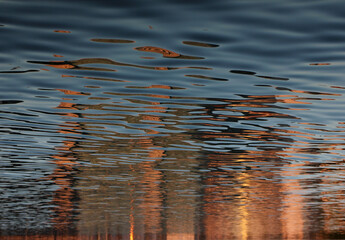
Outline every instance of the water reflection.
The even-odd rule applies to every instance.
[[[64,89],[55,89],[67,96],[56,108],[65,111],[64,115],[69,120],[60,125],[60,133],[72,136],[56,149],[59,153],[51,156],[56,166],[54,171],[49,177],[57,187],[50,204],[54,205],[51,221],[54,230],[59,232],[78,231],[79,236],[97,236],[101,238],[152,239],[260,239],[264,236],[288,239],[320,238],[319,228],[332,232],[331,226],[340,226],[342,222],[328,222],[327,217],[332,208],[314,209],[299,192],[307,191],[306,186],[335,184],[329,177],[312,182],[301,175],[322,174],[323,164],[291,163],[298,153],[317,154],[334,150],[339,144],[325,148],[321,143],[307,147],[307,143],[296,139],[317,140],[317,136],[298,131],[286,130],[292,126],[268,127],[252,124],[253,121],[274,118],[299,119],[291,114],[280,113],[288,108],[275,105],[279,103],[301,103],[295,100],[296,96],[286,95],[241,95],[241,99],[217,99],[217,103],[204,105],[188,104],[189,98],[178,99],[185,102],[185,108],[169,106],[166,102],[175,101],[173,96],[143,93],[151,101],[137,100],[131,97],[136,95],[108,92],[112,96],[124,96],[128,102],[124,104],[73,104],[73,96],[87,96],[91,99],[93,94]],[[157,88],[175,92],[180,89],[167,85],[152,85],[145,87],[130,87],[147,91]],[[229,124],[241,121],[249,122],[238,127]],[[342,174],[340,168],[333,168],[336,174]],[[341,198],[333,206],[341,203]],[[198,120],[198,129],[194,127]],[[322,201],[329,201],[324,196]],[[204,98],[205,102],[213,100]]]
[[[94,42],[105,43],[135,43],[135,41],[122,39],[92,39],[90,40]]]
[[[162,67],[160,66],[156,67],[144,66],[132,64],[123,63],[114,61],[110,59],[98,58],[86,58],[84,59],[75,60],[69,61],[53,61],[49,62],[37,61],[28,61],[28,63],[41,64],[47,65],[47,66],[56,68],[67,69],[89,70],[96,71],[117,71],[114,69],[107,68],[85,67],[81,67],[78,65],[91,64],[104,64],[108,65],[121,66],[139,68],[153,70],[173,70],[189,68],[196,69],[205,69],[207,70],[211,68],[199,67]]]
[[[184,19],[180,30],[171,31],[164,23],[156,22],[154,30],[145,17],[132,23],[124,17],[119,21],[110,21],[115,13],[121,16],[141,8],[140,16],[156,16],[159,6],[146,6],[105,8],[77,6],[86,12],[86,20],[95,14],[102,19],[101,24],[91,23],[84,30],[85,22],[74,19],[66,24],[48,23],[38,30],[33,29],[33,22],[17,24],[14,18],[1,30],[28,31],[36,37],[24,42],[14,37],[21,63],[0,64],[1,93],[0,108],[1,127],[0,156],[0,202],[4,209],[0,213],[0,238],[9,239],[31,238],[60,239],[304,239],[344,238],[343,216],[344,150],[344,121],[339,113],[343,105],[342,63],[328,63],[333,59],[341,58],[334,49],[326,51],[325,46],[334,46],[319,28],[316,32],[308,30],[317,43],[311,44],[309,35],[297,30],[298,26],[289,19],[274,26],[269,26],[282,10],[273,5],[259,11],[263,6],[247,2],[245,6],[231,3],[236,11],[231,14],[218,9],[220,17],[214,16],[201,24],[211,22],[214,29],[203,29]],[[285,11],[299,15],[299,24],[315,10],[291,11],[290,7]],[[183,13],[187,9],[168,4],[174,16],[195,16]],[[330,27],[337,28],[333,23],[341,20],[328,16]],[[241,9],[253,14],[238,14]],[[201,2],[196,11],[206,7]],[[207,9],[217,6],[207,2]],[[10,51],[4,56],[12,60]],[[253,27],[243,27],[258,23]]]
[[[163,48],[150,46],[145,46],[143,47],[139,47],[135,48],[135,50],[147,52],[159,53],[162,54],[163,57],[169,58],[173,58],[190,59],[205,59],[202,57],[188,56],[177,53]]]
[[[264,126],[257,123],[271,119],[299,120],[294,114],[303,109],[286,107],[278,104],[292,104],[306,106],[312,103],[302,101],[330,101],[335,99],[302,97],[297,95],[238,95],[239,98],[227,99],[197,98],[205,102],[215,102],[207,104],[190,103],[191,97],[178,97],[168,94],[185,89],[168,85],[127,86],[142,93],[105,92],[109,98],[100,98],[92,95],[92,89],[100,88],[96,86],[87,87],[91,92],[83,92],[66,89],[54,89],[64,95],[56,108],[67,120],[59,125],[58,133],[66,136],[61,145],[55,148],[58,153],[50,156],[56,168],[47,178],[56,188],[52,196],[50,221],[54,232],[83,236],[114,239],[260,239],[265,236],[288,239],[322,238],[323,234],[334,231],[335,227],[342,225],[342,217],[333,210],[341,208],[342,201],[339,177],[341,173],[341,162],[313,163],[304,160],[303,155],[334,154],[343,147],[343,136],[334,136],[321,124],[298,123],[302,128],[297,125],[279,124],[275,126]],[[341,96],[333,93],[297,90],[281,87],[267,86],[281,91],[288,91],[296,94]],[[107,103],[85,104],[74,102],[79,96]],[[308,203],[310,197],[330,204],[314,206]],[[320,138],[315,132],[325,131],[327,135]],[[339,122],[338,133],[343,133],[343,125]],[[101,81],[108,80],[102,78],[82,77]],[[166,94],[156,94],[155,90],[164,90]],[[327,198],[335,194],[339,199]],[[322,193],[322,197],[317,195],[318,188]],[[7,103],[20,103],[20,101],[7,101]],[[116,98],[122,99],[122,103],[116,102]],[[171,104],[178,101],[183,105]],[[136,99],[142,95],[146,99]],[[300,158],[301,162],[291,161]]]
[[[230,70],[231,73],[240,74],[249,75],[253,75],[257,77],[266,79],[275,80],[289,80],[288,78],[278,77],[269,76],[261,75],[257,75],[256,72],[249,71],[245,70]]]

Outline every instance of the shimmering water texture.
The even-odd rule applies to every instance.
[[[0,239],[189,239],[345,239],[344,157],[345,137],[344,97],[345,37],[345,10],[343,0],[317,1],[292,0],[288,1],[259,0],[225,1],[121,1],[48,1],[0,0],[0,231]]]

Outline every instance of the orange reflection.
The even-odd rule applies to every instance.
[[[142,47],[137,47],[133,49],[140,51],[157,53],[162,54],[163,57],[170,58],[175,58],[192,59],[205,59],[201,57],[189,56],[180,54],[163,48],[150,46],[146,46]]]
[[[161,194],[161,190],[160,185],[163,180],[162,172],[156,169],[157,164],[162,161],[165,155],[165,152],[160,145],[155,144],[154,140],[154,136],[149,136],[160,133],[153,129],[148,129],[144,131],[148,134],[148,138],[139,139],[137,143],[142,149],[147,149],[148,153],[148,160],[152,161],[143,162],[138,166],[143,173],[142,177],[140,181],[140,187],[145,193],[143,202],[139,206],[142,210],[144,217],[144,221],[143,223],[147,233],[151,236],[158,236],[163,234],[161,213],[163,205]],[[161,121],[160,117],[152,114],[153,111],[147,110],[147,115],[142,115],[142,120],[147,120],[151,121],[160,122]],[[159,107],[160,110],[159,112],[165,112],[166,108],[158,106],[161,104],[158,102],[151,102],[151,104],[155,106],[155,108]],[[170,89],[170,86],[158,86],[166,89]],[[163,96],[163,98],[170,98],[167,96]],[[149,95],[153,97],[158,97],[153,95]]]
[[[303,164],[290,164],[285,166],[287,170],[281,172],[281,175],[287,179],[282,186],[282,193],[284,193],[283,204],[282,219],[284,219],[282,226],[283,239],[305,239],[304,228],[305,222],[304,218],[303,209],[306,203],[304,203],[304,199],[298,192],[304,191],[303,190],[298,180],[292,180],[302,173],[300,169],[305,165]]]
[[[54,225],[54,229],[60,232],[67,232],[71,229],[75,221],[74,216],[75,216],[74,201],[73,199],[76,197],[76,191],[72,188],[73,182],[73,175],[75,171],[74,169],[76,165],[75,159],[71,153],[62,153],[58,155],[51,156],[55,159],[55,163],[57,167],[50,177],[55,183],[59,187],[55,192],[52,202],[55,207],[53,208],[54,216],[52,220],[51,220]],[[68,151],[76,144],[72,141],[64,141],[64,147],[60,148],[65,150],[64,152]]]
[[[56,68],[67,69],[71,69],[75,68],[75,66],[71,64],[66,63],[62,61],[52,61],[51,64],[47,64],[47,66]]]
[[[74,183],[74,177],[78,163],[76,163],[76,158],[73,152],[73,148],[75,148],[77,144],[74,140],[63,140],[63,146],[55,147],[60,153],[52,156],[57,167],[48,178],[52,179],[59,188],[55,191],[52,203],[55,207],[53,209],[53,217],[51,221],[53,224],[55,230],[61,233],[70,231],[73,227],[75,223],[75,204],[74,202],[77,194],[73,187]],[[81,128],[77,122],[66,122],[67,127],[65,126],[60,129],[58,133],[67,134],[76,134]],[[57,108],[64,109],[70,109],[74,110],[77,109],[75,104],[71,103],[61,102]],[[67,95],[89,95],[80,92],[64,89],[56,89]],[[72,113],[66,113],[65,115],[72,117],[79,117],[79,115]],[[73,239],[73,236],[68,236],[67,238]]]
[[[146,46],[144,47],[139,47],[135,48],[135,50],[148,52],[159,53],[163,55],[163,57],[169,57],[173,58],[181,56],[181,55],[172,51],[162,48],[158,47]]]
[[[57,89],[57,90],[62,92],[67,95],[91,95],[88,93],[86,93],[75,91],[64,89]]]
[[[88,131],[88,135],[97,139],[86,143],[68,139],[57,149],[59,153],[53,156],[57,168],[51,176],[58,188],[54,196],[54,223],[57,229],[65,229],[74,223],[75,205],[73,205],[76,160],[85,160],[91,166],[78,167],[78,187],[80,214],[78,218],[78,229],[80,236],[97,239],[247,239],[304,239],[310,237],[307,233],[312,232],[310,223],[315,213],[306,212],[307,204],[303,196],[305,185],[299,177],[304,174],[306,162],[292,163],[289,159],[297,159],[293,154],[300,153],[317,154],[344,145],[340,143],[329,144],[315,143],[309,145],[307,141],[318,142],[318,136],[300,129],[255,125],[252,120],[275,118],[297,119],[293,114],[294,110],[276,105],[294,100],[296,95],[241,95],[242,99],[222,99],[220,104],[208,104],[199,110],[198,117],[203,120],[202,127],[217,128],[216,132],[198,129],[197,133],[188,130],[178,136],[160,137],[160,127],[165,125],[166,120],[178,120],[182,117],[194,115],[184,109],[172,111],[160,102],[163,99],[172,99],[169,95],[145,94],[156,100],[139,102],[146,105],[137,111],[113,104],[108,106],[137,113],[137,115],[104,112],[102,104],[85,106],[70,102],[61,102],[57,108],[69,110],[96,109],[100,111],[99,117],[107,120],[102,127],[126,126],[130,130],[129,126],[146,123],[145,127],[140,128],[144,133],[135,137],[129,134],[113,132],[95,133]],[[72,117],[79,117],[78,121],[65,122],[59,131],[61,133],[76,133],[92,129],[93,125],[81,121],[81,115],[73,113],[64,113]],[[192,141],[205,144],[211,141],[215,149],[196,152],[167,150],[171,145]],[[333,210],[341,208],[342,198],[342,190],[338,190],[338,199],[323,198],[322,201],[330,202],[321,209],[326,216],[341,215]],[[332,232],[336,226],[341,226],[341,222],[333,222],[329,218],[314,221],[323,221],[325,232]],[[148,89],[175,89],[168,85],[158,84],[137,88]],[[245,121],[249,125],[241,124],[242,128],[224,127],[223,123]],[[67,95],[88,95],[90,94],[66,89],[56,89]],[[339,185],[343,182],[325,178],[320,180],[325,185]],[[121,124],[109,123],[109,116],[121,117]],[[332,169],[336,175],[343,176],[341,165]],[[303,123],[299,124],[317,128],[323,125]],[[170,118],[163,118],[165,112],[174,115]],[[95,116],[89,113],[83,113],[84,118]],[[133,103],[139,103],[132,99],[128,99]],[[245,143],[238,147],[237,142]],[[340,130],[344,123],[339,123]],[[105,161],[103,157],[108,158],[109,162]]]

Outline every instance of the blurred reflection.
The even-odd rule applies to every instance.
[[[53,197],[52,203],[55,207],[53,209],[53,216],[52,221],[55,231],[65,234],[70,231],[75,232],[76,230],[75,226],[76,218],[76,200],[78,200],[78,196],[77,192],[74,188],[75,180],[75,176],[78,172],[78,165],[76,161],[77,159],[73,149],[78,143],[74,140],[64,140],[62,146],[56,148],[60,154],[52,156],[56,165],[54,172],[49,177],[58,187]],[[71,127],[64,127],[58,131],[63,134],[74,134],[81,128],[77,122],[66,122],[66,125]],[[76,108],[74,103],[61,102],[57,109],[62,109],[75,110]],[[86,93],[78,92],[65,89],[55,89],[67,95],[89,95]],[[66,116],[74,118],[80,117],[80,115],[71,113],[66,113]]]
[[[75,181],[74,176],[77,172],[75,158],[70,150],[75,145],[75,141],[64,141],[64,147],[58,150],[63,150],[63,152],[67,152],[69,153],[52,156],[55,160],[55,163],[57,166],[53,174],[50,175],[50,179],[59,187],[55,192],[53,198],[52,203],[55,207],[53,209],[53,219],[51,220],[56,231],[66,233],[70,231],[75,231],[75,214],[75,202],[77,199],[77,192],[73,188],[74,183]]]
[[[310,208],[305,195],[311,183],[306,183],[301,175],[306,175],[307,166],[304,162],[292,164],[292,159],[296,159],[298,152],[305,154],[317,154],[321,152],[330,152],[335,149],[328,139],[321,139],[327,142],[327,148],[318,143],[318,147],[309,147],[310,144],[304,141],[295,141],[296,137],[309,140],[322,140],[313,134],[285,129],[286,125],[281,124],[282,128],[262,126],[248,123],[247,126],[257,126],[263,130],[227,127],[222,130],[217,125],[222,126],[222,122],[227,120],[233,122],[250,120],[251,122],[269,118],[284,118],[297,119],[294,116],[271,111],[240,110],[243,106],[252,109],[279,108],[272,105],[281,102],[306,104],[292,100],[295,96],[280,95],[272,96],[248,96],[242,95],[243,100],[222,100],[230,103],[206,106],[204,119],[212,119],[216,124],[208,124],[209,129],[197,132],[194,136],[204,142],[212,151],[206,151],[202,158],[210,172],[204,174],[203,186],[205,186],[203,197],[203,210],[205,215],[202,220],[203,230],[203,239],[263,239],[267,237],[275,239],[322,239],[338,231],[337,226],[341,226],[340,222],[334,225],[331,231],[323,227],[324,222],[328,222],[324,215],[320,216],[317,210],[324,211],[314,206]],[[243,145],[254,150],[244,150],[238,149]],[[234,116],[230,112],[240,112],[243,114]],[[314,183],[321,184],[316,179]],[[240,140],[245,140],[242,145]],[[309,92],[306,94],[318,94]],[[314,184],[312,188],[318,188]]]
[[[1,92],[0,109],[0,239],[114,239],[118,240],[163,239],[173,240],[262,239],[345,239],[344,206],[345,123],[341,114],[344,102],[343,62],[344,54],[344,10],[341,1],[244,1],[199,1],[195,4],[185,1],[122,2],[118,1],[45,1],[1,1],[0,27],[2,31],[0,65]]]
[[[203,198],[204,203],[203,210],[205,215],[202,220],[204,239],[263,239],[265,235],[274,238],[280,238],[283,231],[284,220],[281,216],[284,211],[283,205],[282,184],[279,180],[281,172],[280,166],[284,160],[278,154],[284,150],[284,144],[279,146],[278,142],[289,143],[293,141],[270,128],[259,127],[263,130],[233,128],[229,127],[223,130],[198,132],[196,136],[204,141],[212,143],[211,147],[215,150],[207,153],[203,158],[209,172],[205,174],[203,184],[205,188]],[[243,100],[223,100],[224,104],[220,104],[216,106],[207,106],[205,116],[220,124],[227,119],[232,122],[243,121],[251,121],[269,118],[295,118],[294,116],[271,111],[257,110],[240,110],[242,106],[251,109],[275,108],[273,104],[279,102],[279,96],[244,96]],[[252,145],[253,150],[236,150],[234,146],[240,146],[236,139],[243,140],[248,147]],[[225,147],[230,148],[227,152],[216,151]],[[254,150],[255,142],[260,145]],[[231,113],[240,112],[241,115]],[[224,147],[218,148],[217,145]]]
[[[326,217],[336,214],[332,209],[339,208],[342,198],[321,200],[334,202],[316,210],[310,207],[305,196],[306,184],[301,176],[314,169],[304,162],[292,163],[290,159],[295,159],[298,152],[313,154],[335,150],[340,144],[307,147],[307,142],[299,141],[298,138],[309,140],[318,138],[312,134],[290,129],[288,125],[266,126],[254,123],[270,118],[299,119],[291,114],[294,110],[277,105],[282,103],[306,104],[294,95],[242,95],[237,99],[218,99],[216,104],[193,105],[199,107],[196,114],[194,109],[168,107],[164,102],[174,100],[173,96],[149,93],[157,88],[175,92],[178,88],[167,85],[152,85],[144,87],[130,87],[142,90],[151,101],[138,100],[132,94],[107,93],[114,96],[124,95],[128,102],[137,106],[109,104],[84,105],[62,101],[57,108],[66,112],[61,114],[70,119],[61,125],[60,133],[71,136],[58,148],[59,154],[53,156],[57,168],[50,177],[58,187],[53,197],[53,219],[54,229],[59,232],[78,232],[78,236],[83,236],[113,239],[262,239],[266,236],[275,239],[321,239],[330,232],[339,230],[335,226],[341,226],[341,222],[330,222]],[[65,89],[55,89],[68,96],[88,96],[93,99],[92,94]],[[186,144],[182,149],[175,147],[189,142],[203,147],[204,151],[191,151]],[[184,120],[198,116],[198,129],[188,127],[193,126],[193,122],[181,124]],[[317,184],[329,185],[334,183],[330,177],[318,180]],[[333,174],[341,175],[340,166]],[[322,172],[323,167],[319,164],[318,171]],[[88,136],[81,140],[81,134]],[[178,129],[180,134],[173,134]],[[325,214],[319,215],[318,210]],[[95,115],[90,110],[97,111]]]
[[[304,159],[324,153],[344,157],[336,151],[343,149],[343,123],[338,123],[339,135],[327,131],[322,124],[313,124],[300,121],[292,126],[293,121],[301,120],[293,114],[305,108],[290,108],[289,104],[308,106],[313,101],[327,101],[333,99],[303,97],[303,95],[337,95],[279,87],[275,90],[292,92],[297,95],[238,95],[232,99],[197,98],[206,104],[195,103],[191,97],[175,97],[175,91],[186,89],[172,85],[157,84],[143,85],[130,85],[125,87],[136,92],[125,92],[106,91],[107,98],[93,96],[92,91],[98,86],[86,86],[90,92],[61,89],[54,89],[62,95],[61,101],[55,109],[65,120],[59,127],[58,133],[65,137],[60,146],[54,149],[58,152],[51,156],[56,166],[49,178],[57,186],[51,202],[53,206],[51,220],[55,232],[62,233],[71,238],[126,239],[287,239],[322,239],[335,233],[341,235],[342,215],[334,209],[342,209],[342,189],[329,186],[340,186],[342,162],[313,163]],[[127,83],[122,80],[64,75],[70,77]],[[312,206],[308,201],[308,197],[315,198]],[[329,204],[316,205],[318,200]],[[279,120],[277,124],[272,124],[273,120]],[[313,179],[309,174],[320,177]],[[85,99],[81,105],[79,98]],[[320,137],[320,132],[327,133]]]

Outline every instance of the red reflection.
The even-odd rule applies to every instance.
[[[54,30],[54,32],[61,33],[71,33],[71,31],[67,30]]]

